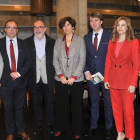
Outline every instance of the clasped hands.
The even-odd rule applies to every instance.
[[[73,85],[73,82],[76,80],[74,78],[70,78],[67,80],[63,75],[60,79],[63,84]]]
[[[18,72],[13,72],[9,74],[11,75],[10,76],[15,79],[19,78],[19,76]]]

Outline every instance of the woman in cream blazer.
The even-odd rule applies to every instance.
[[[56,97],[56,131],[55,136],[59,136],[63,132],[66,130],[67,122],[67,100],[68,90],[70,90],[71,98],[72,121],[72,130],[75,134],[75,138],[80,138],[83,131],[83,127],[82,108],[83,86],[83,82],[84,78],[83,72],[85,64],[86,54],[86,50],[84,40],[73,33],[76,23],[74,19],[70,17],[65,17],[61,19],[59,23],[59,27],[64,31],[65,35],[61,38],[57,39],[54,47],[54,55],[53,64],[56,72],[55,77]]]

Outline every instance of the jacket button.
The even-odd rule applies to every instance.
[[[116,68],[116,65],[115,66]]]
[[[121,66],[120,67],[121,69]]]

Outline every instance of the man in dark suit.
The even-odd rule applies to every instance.
[[[87,81],[89,93],[91,104],[91,127],[90,131],[84,136],[91,136],[95,133],[98,126],[97,122],[99,117],[99,88],[101,87],[102,89],[104,105],[105,124],[107,132],[106,135],[106,139],[110,139],[111,135],[110,130],[111,132],[113,116],[112,114],[112,110],[110,98],[109,90],[106,90],[104,86],[104,83],[102,82],[99,83],[94,85],[92,81],[93,80],[91,76],[92,75],[98,72],[100,72],[104,77],[104,72],[106,56],[108,45],[111,35],[111,33],[103,29],[102,30],[103,19],[102,15],[100,13],[96,12],[97,13],[91,13],[89,16],[89,21],[90,27],[94,30],[86,35],[84,37],[86,45],[87,58],[86,62],[85,71],[84,69],[86,79]]]
[[[46,34],[45,35],[46,29],[44,22],[40,21],[36,21],[34,24],[34,35],[29,38],[25,40],[28,48],[29,48],[33,62],[31,66],[31,68],[28,73],[28,83],[29,89],[31,93],[33,100],[33,106],[35,118],[34,117],[36,127],[35,132],[34,130],[33,135],[37,135],[41,133],[42,131],[42,118],[41,99],[42,95],[43,95],[45,103],[45,111],[47,132],[50,134],[54,134],[52,125],[53,121],[53,101],[54,81],[54,75],[55,73],[53,65],[53,52],[55,40],[51,38]]]
[[[0,81],[1,86],[0,89],[0,95],[2,99],[4,110],[5,116],[5,120],[7,132],[8,135],[6,140],[13,140],[13,135],[15,128],[14,118],[15,116],[15,120],[18,131],[18,136],[25,140],[30,140],[30,138],[25,132],[24,110],[24,106],[26,95],[27,76],[26,75],[31,65],[32,60],[29,52],[23,41],[19,39],[16,37],[18,30],[18,26],[16,22],[12,20],[10,20],[5,23],[5,27],[6,37],[0,39],[0,52],[2,57],[3,63],[4,64],[3,71]]]

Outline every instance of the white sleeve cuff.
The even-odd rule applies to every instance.
[[[85,74],[90,71],[87,71],[83,74]]]
[[[20,78],[22,76],[17,72]]]

